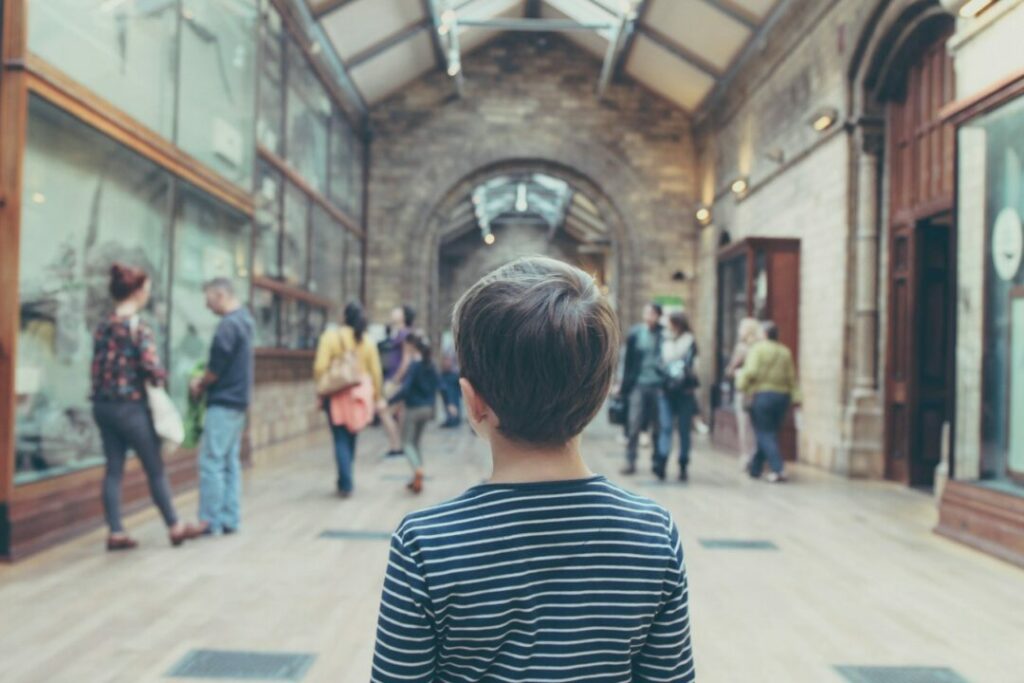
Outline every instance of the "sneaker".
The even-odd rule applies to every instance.
[[[688,473],[687,466],[682,466],[680,470],[679,477],[679,482],[688,482]]]
[[[404,451],[401,449],[390,449],[382,456],[385,458],[390,458],[404,456]]]
[[[636,473],[636,469],[635,465],[631,464],[624,467],[621,471],[620,469],[620,474],[628,476]]]
[[[706,422],[702,419],[698,418],[693,422],[693,427],[695,432],[700,435],[707,435],[710,431],[710,429]]]
[[[664,463],[659,463],[661,464],[656,464],[652,467],[652,471],[659,481],[664,481],[666,477],[666,467]]]
[[[772,472],[767,475],[766,480],[769,483],[782,483],[786,481],[786,477],[780,473]]]

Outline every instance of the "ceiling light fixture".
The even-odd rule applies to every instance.
[[[744,194],[748,189],[749,187],[747,179],[743,177],[740,177],[733,181],[731,185],[731,190],[735,195],[740,196]]]
[[[32,194],[31,198],[33,202],[37,204],[41,204],[45,203],[46,199],[45,195],[41,192],[37,191]]]
[[[494,244],[496,240],[494,233],[486,233],[483,238],[484,243],[489,246]]]
[[[969,0],[959,11],[959,15],[964,18],[973,18],[977,16],[994,4],[995,0]]]
[[[825,108],[816,112],[811,119],[810,124],[815,131],[820,133],[829,129],[834,125],[838,118],[838,111],[834,108]]]
[[[711,220],[711,212],[709,208],[705,206],[701,206],[696,213],[696,217],[699,222],[703,225],[707,225]]]

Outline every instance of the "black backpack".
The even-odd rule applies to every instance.
[[[697,347],[694,341],[683,358],[670,362],[663,368],[664,382],[664,390],[669,393],[678,393],[694,391],[701,385],[696,373],[695,363],[697,354]]]

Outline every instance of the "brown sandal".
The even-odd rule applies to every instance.
[[[181,545],[187,540],[191,540],[203,535],[208,527],[198,526],[186,522],[181,532],[176,534],[173,531],[169,533],[169,539],[172,546],[177,547]]]
[[[134,549],[138,546],[138,542],[131,538],[126,536],[122,537],[108,537],[106,546],[108,551],[112,552],[117,551]]]

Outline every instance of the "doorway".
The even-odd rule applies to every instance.
[[[944,46],[951,29],[920,32],[905,51],[904,79],[898,79],[887,107],[888,170],[890,193],[888,305],[885,419],[886,478],[911,486],[932,489],[944,446],[943,436],[952,420],[953,355],[955,330],[955,234],[953,218],[954,162],[952,128],[941,120],[940,111],[954,96],[952,62]]]

